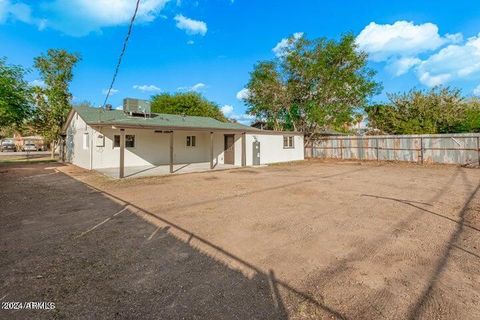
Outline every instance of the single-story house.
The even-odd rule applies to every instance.
[[[192,165],[205,170],[243,166],[257,165],[300,160],[304,160],[304,135],[296,132],[279,132],[262,130],[235,123],[225,123],[208,117],[186,116],[145,112],[137,112],[138,108],[128,107],[129,103],[124,103],[124,110],[104,109],[82,106],[72,108],[63,130],[62,159],[82,168],[99,171],[109,175],[122,178],[128,176],[127,172],[142,171],[160,167],[164,169],[162,173],[173,173],[187,166]]]

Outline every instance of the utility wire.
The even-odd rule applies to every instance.
[[[130,37],[133,26],[138,10],[140,2],[140,0],[137,0],[135,10],[130,22],[127,34],[124,41],[122,50],[119,57],[114,73],[113,77],[102,107],[102,109],[104,109],[106,105],[112,89],[118,73],[122,60],[124,54],[126,50],[127,44]]]

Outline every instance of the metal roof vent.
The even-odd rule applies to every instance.
[[[150,117],[151,115],[151,106],[150,101],[146,100],[130,98],[125,98],[123,101],[123,111],[131,116],[135,116]]]

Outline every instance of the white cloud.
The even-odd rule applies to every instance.
[[[295,32],[291,37],[287,38],[283,38],[272,50],[278,58],[286,54],[291,47],[293,43],[302,37],[304,33],[302,32]]]
[[[413,67],[419,64],[422,61],[418,58],[412,57],[405,57],[394,60],[387,66],[387,68],[390,72],[396,76],[398,76],[402,75],[406,73]]]
[[[6,20],[9,13],[9,5],[10,5],[9,1],[5,0],[0,0],[0,23],[4,23]]]
[[[188,45],[193,45],[195,42],[192,40],[190,40],[186,42]]]
[[[361,31],[356,40],[359,49],[367,52],[372,61],[386,63],[386,69],[394,75],[399,76],[413,70],[419,81],[426,86],[431,87],[445,84],[452,81],[474,79],[480,78],[480,34],[464,41],[462,33],[448,34],[441,36],[436,25],[431,23],[416,25],[412,22],[398,21],[394,23],[382,25],[372,22]]]
[[[238,115],[239,114],[234,114],[229,116],[230,119],[233,119],[240,123],[245,125],[249,125],[255,120],[255,116],[246,114],[242,114]]]
[[[158,87],[154,85],[133,85],[133,88],[139,90],[143,92],[151,92],[160,91],[162,90]]]
[[[46,19],[39,19],[38,22],[38,30],[41,31],[42,31],[47,28],[48,24],[48,20]]]
[[[428,23],[416,25],[412,22],[402,21],[398,21],[393,24],[378,24],[372,22],[364,28],[356,38],[356,42],[360,50],[367,52],[371,60],[378,62],[387,60],[392,57],[399,56],[412,56],[424,52],[434,50],[445,44],[449,39],[441,37],[438,32],[438,27],[434,24]]]
[[[448,40],[450,42],[453,44],[459,43],[463,42],[463,35],[461,33],[458,33],[454,34],[446,34],[445,36]]]
[[[110,96],[112,96],[118,93],[119,91],[119,90],[112,88],[110,91]],[[108,93],[108,89],[102,89],[102,93],[103,95],[107,95]]]
[[[39,79],[35,79],[35,80],[29,82],[29,85],[32,86],[45,87],[45,83],[44,81]]]
[[[204,36],[207,32],[208,28],[206,23],[202,21],[190,19],[180,14],[175,16],[174,19],[177,23],[176,22],[176,27],[180,29],[185,31],[186,33],[191,35],[198,34]]]
[[[35,20],[40,30],[48,27],[55,29],[72,36],[84,36],[92,32],[101,32],[102,28],[129,24],[135,8],[135,1],[127,0],[52,0],[44,2],[37,6],[43,13],[48,15],[48,21],[44,18]],[[160,12],[169,0],[141,0],[137,15],[136,23],[145,23],[150,22],[161,16]]]
[[[236,114],[234,110],[234,107],[230,105],[224,105],[221,109],[222,112],[227,118],[235,120],[240,123],[248,125],[255,119],[255,116],[250,115],[246,114]]]
[[[193,91],[198,91],[207,87],[206,86],[204,83],[198,83],[194,85],[193,85],[190,90]]]
[[[445,45],[459,43],[463,41],[463,35],[459,33],[455,34],[446,34],[444,37],[439,34],[437,25],[431,23],[427,23],[415,25],[413,22],[401,21],[397,21],[392,24],[378,24],[372,22],[364,28],[356,38],[356,43],[359,49],[368,53],[371,60],[375,62],[386,62],[388,70],[392,73],[397,76],[404,74],[420,63],[418,55],[434,51]]]
[[[249,90],[250,89],[245,88],[241,89],[238,93],[237,91],[236,98],[239,100],[244,100],[248,98],[250,93]]]
[[[13,2],[9,0],[0,0],[0,22],[4,22],[8,19],[18,20],[26,23],[30,23],[32,21],[31,10],[30,6],[21,2]]]
[[[0,23],[10,20],[16,20],[36,25],[40,31],[48,27],[55,29],[72,36],[84,36],[92,32],[100,32],[102,28],[128,24],[129,23],[135,8],[135,1],[127,0],[54,0],[44,1],[39,4],[33,4],[27,5],[23,1],[0,0]],[[169,0],[141,0],[136,19],[136,23],[143,23],[150,22],[161,16],[160,12]],[[39,15],[44,14],[48,15],[48,20]]]
[[[478,85],[475,89],[474,87],[473,93],[474,95],[479,96],[480,96],[480,85]]]
[[[480,77],[480,33],[478,36],[469,38],[464,44],[453,44],[446,47],[429,57],[420,63],[417,68],[417,75],[421,83],[431,87],[449,82],[449,81],[476,78]]]
[[[30,24],[37,25],[39,30],[43,30],[45,26],[45,20],[43,19],[34,18],[32,14],[32,7],[20,1],[0,0],[0,24],[4,23],[8,21],[20,21],[24,23]]]
[[[441,85],[451,80],[451,75],[449,74],[443,74],[433,75],[428,72],[419,72],[418,74],[419,80],[421,83],[429,87],[432,87]]]
[[[227,116],[233,113],[234,108],[232,107],[234,106],[228,105],[223,105],[225,106],[221,107],[221,110],[224,115]]]
[[[202,90],[206,88],[207,88],[206,84],[202,83],[198,83],[190,87],[178,87],[177,90],[184,91],[193,91],[197,92]]]

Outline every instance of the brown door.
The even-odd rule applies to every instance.
[[[224,138],[224,163],[227,164],[234,164],[234,135],[225,135]]]

